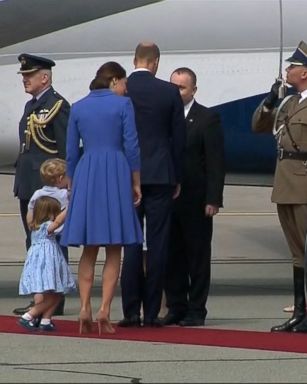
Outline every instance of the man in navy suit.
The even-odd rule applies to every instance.
[[[219,115],[208,108],[196,102],[193,96],[197,90],[196,75],[191,69],[185,67],[176,69],[171,76],[171,82],[178,85],[184,104],[187,134],[187,146],[184,158],[184,172],[183,172],[181,193],[175,203],[171,222],[170,251],[167,268],[165,289],[167,306],[169,311],[162,321],[164,325],[178,324],[182,326],[204,326],[207,313],[206,305],[210,284],[211,256],[211,243],[213,231],[213,218],[218,212],[223,203],[223,194],[225,170],[224,159],[224,145],[223,132]]]
[[[134,106],[141,156],[141,179],[142,201],[138,209],[139,218],[144,230],[144,220],[146,220],[146,234],[147,252],[144,258],[142,246],[129,246],[125,248],[121,277],[122,302],[124,317],[117,325],[125,327],[142,325],[140,314],[142,308],[144,317],[143,326],[161,326],[157,317],[160,310],[166,263],[168,255],[170,217],[173,201],[179,195],[182,172],[182,162],[186,139],[183,103],[177,86],[166,81],[161,80],[155,77],[159,64],[160,52],[158,46],[152,43],[140,43],[136,48],[134,61],[135,69],[128,79],[127,83],[128,95],[132,100]]]

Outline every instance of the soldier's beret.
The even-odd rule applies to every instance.
[[[307,44],[303,41],[301,41],[295,51],[292,56],[285,60],[292,64],[297,65],[302,65],[307,66]]]
[[[54,61],[47,58],[42,57],[24,53],[18,56],[18,60],[20,61],[21,65],[20,70],[16,73],[31,73],[41,69],[51,69],[54,65],[55,67],[55,63]]]

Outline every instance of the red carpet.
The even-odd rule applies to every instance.
[[[116,333],[111,335],[108,334],[98,335],[96,324],[91,334],[79,335],[78,330],[78,321],[56,320],[54,322],[58,331],[50,332],[31,332],[24,329],[17,323],[18,317],[10,316],[0,316],[0,333],[13,333],[37,335],[62,336],[69,337],[94,338],[117,340],[125,340],[149,342],[158,342],[195,345],[226,347],[291,352],[307,353],[307,334],[276,333],[253,331],[227,330],[219,329],[197,328],[168,327],[160,328],[116,328]]]

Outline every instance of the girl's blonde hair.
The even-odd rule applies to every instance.
[[[31,223],[30,224],[30,228],[33,230],[37,230],[40,226],[43,223],[49,220],[54,220],[57,215],[61,212],[61,207],[60,203],[57,199],[47,196],[42,196],[35,201],[35,203],[33,211],[33,218]]]
[[[59,175],[60,176],[65,176],[66,172],[66,164],[65,160],[58,158],[54,158],[46,160],[42,163],[40,169],[40,173],[41,179],[44,185],[53,186],[55,186],[58,180]]]

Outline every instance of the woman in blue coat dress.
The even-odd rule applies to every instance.
[[[114,329],[110,322],[110,308],[119,276],[122,245],[143,243],[143,235],[135,210],[141,199],[140,180],[140,156],[133,107],[130,98],[122,96],[126,93],[126,72],[117,62],[108,62],[100,67],[90,86],[90,93],[72,106],[68,125],[67,140],[67,174],[70,181],[71,195],[61,243],[68,246],[84,246],[78,269],[78,278],[81,306],[79,318],[80,324],[80,333],[90,332],[92,323],[91,293],[97,256],[100,246],[106,246],[106,259],[102,276],[102,299],[100,308],[96,316],[99,333],[104,332],[113,333]],[[80,139],[83,145],[83,151],[80,155]]]

